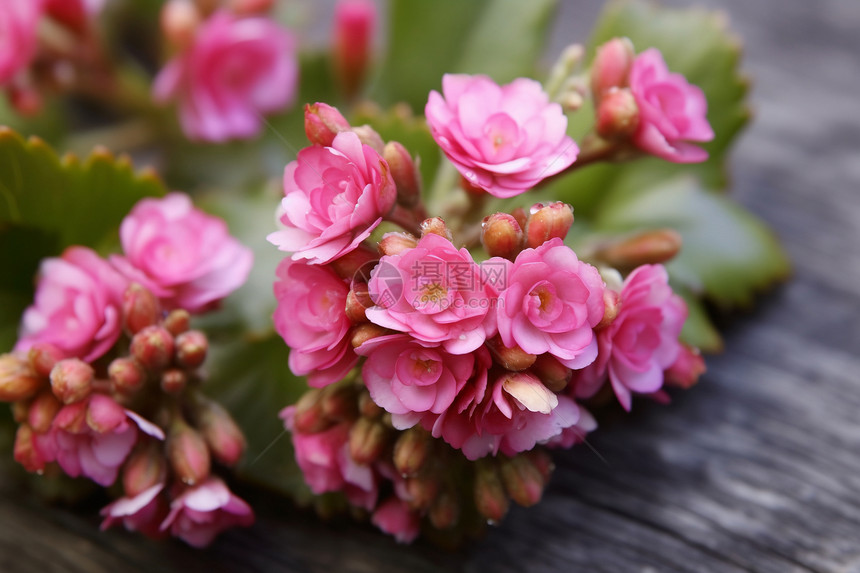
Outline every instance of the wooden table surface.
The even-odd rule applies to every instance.
[[[704,5],[724,8],[745,44],[745,69],[754,79],[755,118],[731,160],[735,196],[774,227],[796,264],[793,280],[763,300],[757,310],[728,324],[725,354],[709,359],[709,371],[700,384],[667,407],[640,402],[631,416],[607,422],[592,438],[605,463],[584,447],[556,455],[558,469],[540,506],[513,510],[501,526],[492,529],[484,539],[453,553],[423,543],[403,547],[369,527],[346,523],[326,524],[260,492],[245,492],[259,512],[256,526],[224,534],[213,547],[199,552],[177,542],[155,543],[120,530],[99,533],[96,507],[73,510],[49,506],[19,487],[7,462],[0,468],[0,572],[234,571],[518,571],[663,572],[860,572],[860,235],[860,0],[709,0]],[[598,11],[594,0],[564,1],[553,42],[557,47],[586,34]]]

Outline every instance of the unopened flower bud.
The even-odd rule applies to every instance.
[[[124,490],[126,497],[133,497],[139,494],[164,480],[166,472],[166,460],[159,444],[153,441],[145,441],[142,445],[135,449],[128,458],[123,468],[122,480]]]
[[[397,255],[402,253],[417,246],[417,239],[409,233],[403,232],[389,232],[384,235],[378,244],[378,248],[381,254],[386,255]]]
[[[600,322],[595,326],[595,330],[600,330],[610,325],[615,319],[620,311],[622,303],[620,295],[617,291],[608,288],[603,291],[604,309],[604,314]]]
[[[518,455],[500,462],[500,474],[506,490],[513,501],[524,507],[528,507],[534,505],[540,501],[545,484],[542,474],[526,456]]]
[[[330,147],[336,135],[341,132],[350,130],[351,126],[341,113],[336,108],[324,103],[316,103],[312,104],[306,104],[304,110],[305,132],[309,141],[314,144]]]
[[[323,390],[321,400],[322,415],[328,419],[336,422],[354,419],[357,415],[357,389],[354,385],[348,384],[337,384],[328,386]]]
[[[241,430],[230,414],[219,403],[206,399],[199,399],[195,408],[195,422],[215,459],[226,466],[233,467],[239,462],[246,448],[245,438]]]
[[[665,384],[686,389],[696,384],[700,376],[705,373],[706,369],[705,363],[698,348],[682,344],[680,352],[676,360],[665,372]]]
[[[172,361],[174,349],[174,338],[165,328],[158,326],[148,326],[133,336],[130,348],[131,355],[135,358],[146,368],[152,370],[161,370],[167,367]]]
[[[431,438],[428,432],[418,425],[401,433],[394,445],[393,462],[396,469],[402,476],[413,476],[420,471],[428,460],[431,448]]]
[[[11,402],[28,399],[34,395],[44,383],[43,379],[38,375],[32,366],[30,360],[21,355],[9,353],[0,355],[0,401]]]
[[[612,89],[604,95],[598,107],[595,130],[600,137],[610,141],[620,141],[631,137],[635,132],[639,124],[639,108],[632,93],[628,88],[622,89]]]
[[[12,84],[8,89],[8,94],[9,102],[18,114],[24,117],[33,117],[39,114],[42,110],[44,106],[44,98],[37,88],[28,84]]]
[[[434,477],[425,473],[412,477],[406,478],[406,490],[409,496],[408,502],[411,508],[420,511],[428,509],[436,498],[440,487],[438,480]]]
[[[124,326],[129,333],[133,335],[148,326],[156,324],[160,315],[160,306],[158,301],[153,293],[138,283],[131,283],[123,295],[123,316]]]
[[[188,311],[184,309],[176,309],[169,312],[163,322],[163,327],[175,337],[189,329],[190,321],[190,315]]]
[[[333,46],[333,56],[336,75],[345,94],[349,99],[357,93],[365,77],[370,58],[371,46],[377,19],[376,4],[370,0],[340,0],[335,7],[334,15]]]
[[[521,250],[524,236],[522,229],[514,216],[506,213],[495,213],[483,218],[481,233],[481,242],[489,255],[512,259]]]
[[[130,395],[140,390],[144,385],[147,379],[146,373],[139,363],[134,359],[130,357],[121,357],[112,361],[108,367],[108,375],[111,383],[111,387],[114,392],[125,395]]]
[[[357,348],[367,341],[377,337],[385,335],[389,332],[387,329],[371,323],[364,323],[353,328],[351,339],[351,344],[353,348]]]
[[[440,217],[432,217],[421,222],[420,227],[422,237],[432,233],[443,237],[450,241],[451,241],[453,237],[444,220]]]
[[[185,368],[192,369],[199,367],[205,360],[208,350],[208,340],[206,336],[203,332],[195,330],[189,330],[177,336],[175,340],[175,356],[177,364]]]
[[[382,408],[375,403],[368,392],[364,391],[359,395],[358,404],[360,415],[367,418],[375,419],[380,417],[384,411]]]
[[[506,492],[494,460],[488,459],[481,459],[476,464],[474,483],[474,493],[476,508],[479,513],[492,522],[498,522],[504,517],[508,510],[510,501]]]
[[[332,425],[332,421],[327,418],[323,415],[322,405],[321,401],[322,393],[321,389],[312,388],[305,392],[301,397],[296,404],[293,420],[293,426],[296,432],[302,434],[311,434],[320,432],[326,429]]]
[[[635,54],[632,42],[626,38],[615,38],[598,47],[591,71],[591,85],[595,100],[599,102],[603,95],[613,88],[620,88],[628,86],[628,78]]]
[[[62,403],[69,404],[83,400],[92,392],[95,373],[91,365],[75,358],[58,361],[50,373],[51,388],[54,394]]]
[[[536,248],[551,239],[556,238],[564,239],[573,223],[574,219],[572,207],[562,202],[556,202],[545,205],[536,203],[530,210],[530,215],[526,227],[527,247]]]
[[[184,484],[193,485],[203,482],[209,475],[211,467],[210,454],[205,441],[199,433],[178,416],[173,420],[167,439],[167,455],[174,473]]]
[[[547,353],[537,357],[532,369],[534,373],[549,390],[553,392],[560,392],[566,388],[572,376],[572,370],[562,364],[555,358],[551,355]]]
[[[497,335],[487,341],[487,345],[496,361],[503,367],[508,370],[517,372],[525,370],[532,366],[536,360],[536,355],[527,353],[517,346],[510,347],[506,347],[502,341],[500,336]]]
[[[421,198],[421,185],[420,174],[413,159],[406,148],[400,142],[392,141],[385,144],[383,156],[388,163],[391,170],[391,174],[397,188],[397,202],[407,208],[415,206]]]
[[[58,411],[60,410],[61,404],[51,391],[45,390],[37,395],[30,405],[26,420],[29,426],[37,433],[46,433],[51,427]]]
[[[30,402],[26,400],[13,402],[11,408],[13,419],[16,423],[21,423],[26,422],[29,414]],[[49,391],[47,393],[52,396],[54,395]]]
[[[548,484],[554,470],[555,466],[549,453],[544,448],[536,448],[518,455],[525,455],[540,473],[543,479],[544,484]]]
[[[188,376],[183,370],[176,368],[169,368],[162,373],[160,383],[161,388],[165,393],[177,395],[181,393],[185,388],[188,382]]]
[[[356,249],[346,254],[331,262],[328,266],[341,278],[353,280],[360,280],[360,282],[367,282],[370,277],[370,272],[379,260],[379,255],[375,250],[362,244]]]
[[[28,472],[39,472],[43,470],[45,465],[45,459],[38,453],[35,443],[35,433],[31,427],[26,424],[22,424],[17,429],[14,446],[14,459],[24,467]]]
[[[273,7],[275,0],[230,0],[230,7],[235,14],[242,15],[250,15],[263,14],[269,11]]]
[[[162,33],[175,48],[181,50],[192,43],[197,29],[201,21],[201,15],[193,0],[169,0],[162,8],[160,19]]]
[[[645,231],[623,239],[605,245],[595,253],[595,257],[601,259],[611,266],[619,269],[626,270],[647,264],[659,264],[670,260],[678,254],[682,245],[682,237],[677,231],[667,228]]]
[[[350,456],[357,464],[366,465],[377,460],[385,450],[388,442],[388,433],[385,427],[379,422],[365,418],[359,418],[349,431],[349,450]]]
[[[384,153],[384,149],[385,143],[381,136],[369,125],[363,125],[352,128],[352,130],[359,138],[362,143],[369,146],[381,155]]]
[[[366,283],[354,282],[347,296],[345,309],[347,318],[354,323],[360,323],[367,322],[366,309],[374,306],[368,291],[368,287]]]
[[[443,530],[453,527],[457,522],[460,515],[460,506],[454,493],[448,490],[444,490],[436,497],[431,506],[428,515],[431,522],[436,529]]]
[[[28,353],[28,358],[36,375],[46,378],[50,376],[50,373],[56,363],[63,358],[61,351],[53,345],[46,343],[38,343],[31,347]]]

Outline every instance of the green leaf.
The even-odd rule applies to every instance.
[[[707,311],[702,301],[686,289],[676,287],[676,291],[687,303],[689,314],[684,324],[680,339],[687,344],[698,348],[704,352],[711,353],[722,352],[724,344],[720,334],[709,318]]]

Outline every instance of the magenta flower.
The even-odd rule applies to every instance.
[[[84,247],[70,247],[58,258],[46,258],[41,264],[34,302],[23,315],[18,341],[15,346],[15,351],[27,351],[36,343],[46,343],[55,346],[65,358],[79,358],[88,363],[100,357],[117,341],[122,329],[122,297],[128,282],[93,251]]]
[[[168,514],[167,502],[161,494],[164,487],[164,483],[159,483],[132,497],[123,497],[116,500],[102,509],[100,513],[105,517],[100,527],[103,531],[117,524],[122,523],[128,531],[138,531],[149,537],[158,538],[164,535],[159,526]]]
[[[353,505],[370,510],[375,506],[377,498],[377,478],[371,467],[357,464],[349,454],[349,423],[342,423],[321,432],[310,434],[299,433],[295,430],[293,422],[295,407],[291,406],[284,409],[280,414],[286,428],[292,432],[292,440],[297,462],[303,473],[305,481],[315,494],[338,491],[342,491]]]
[[[522,77],[504,86],[499,86],[486,76],[452,75],[447,73],[442,79],[443,95],[432,91],[425,109],[428,124],[435,140],[466,180],[497,197],[507,198],[523,193],[545,178],[563,171],[574,162],[578,153],[578,145],[566,134],[567,120],[559,104],[551,102],[539,83]]]
[[[438,235],[430,233],[421,238],[416,246],[397,255],[383,256],[372,272],[368,285],[370,295],[376,306],[367,309],[366,314],[370,321],[380,326],[407,333],[424,342],[442,344],[447,352],[454,354],[465,354],[473,351],[495,333],[495,316],[489,312],[493,292],[487,282],[480,266],[475,263],[467,249],[457,250],[450,241]]]
[[[346,300],[349,289],[346,283],[327,267],[320,266],[284,259],[279,265],[276,273],[279,280],[274,285],[275,297],[278,303],[273,316],[276,330],[291,348],[289,359],[290,368],[297,375],[308,375],[310,386],[321,387],[342,379],[357,362],[358,358],[351,347],[348,335],[351,324],[345,313]]]
[[[639,109],[639,125],[633,136],[633,143],[647,152],[672,162],[681,163],[693,163],[705,161],[709,155],[705,150],[688,142],[706,142],[713,139],[714,133],[706,118],[707,103],[702,89],[688,83],[685,77],[679,74],[670,73],[659,50],[652,48],[638,55],[632,65],[629,80],[630,87]]]
[[[244,283],[252,267],[253,253],[231,236],[224,221],[196,209],[187,195],[172,193],[160,199],[147,198],[139,201],[123,221],[120,228],[120,237],[125,256],[111,256],[111,263],[131,281],[140,283],[155,294],[166,309],[183,308],[191,312],[202,312],[213,306]]]
[[[212,142],[220,142],[235,138],[249,138],[259,134],[263,125],[262,114],[280,111],[292,102],[296,92],[298,69],[295,40],[292,34],[268,18],[262,17],[241,18],[220,10],[208,18],[197,31],[192,43],[159,73],[153,88],[154,98],[159,101],[178,100],[180,121],[184,132],[189,138]]]
[[[232,527],[239,526],[247,527],[254,523],[254,514],[249,505],[230,491],[223,481],[215,477],[209,477],[205,482],[187,489],[178,497],[171,502],[170,512],[160,527],[161,531],[169,530],[172,535],[180,538],[192,546],[200,548],[209,545],[219,533]]]
[[[672,366],[681,352],[681,345],[678,338],[687,315],[686,303],[674,293],[668,283],[668,276],[663,265],[643,265],[634,270],[625,280],[620,295],[621,309],[613,322],[598,333],[599,353],[596,362],[578,374],[575,390],[578,397],[588,397],[596,393],[608,375],[613,389],[623,407],[629,411],[631,406],[631,392],[649,394],[658,391],[663,385],[664,371]]]
[[[19,74],[29,66],[35,56],[37,47],[37,29],[39,20],[42,14],[42,0],[31,0],[29,1],[5,1],[0,4],[0,86],[4,86],[12,82]]]
[[[604,311],[603,293],[604,285],[597,270],[592,266],[578,260],[574,252],[557,237],[534,249],[524,249],[509,266],[505,279],[504,289],[500,293],[497,313],[498,331],[506,347],[518,346],[527,353],[538,355],[549,352],[568,368],[581,368],[593,361],[597,353],[597,343],[592,330],[602,319]]]
[[[384,532],[395,537],[397,543],[410,543],[415,540],[420,532],[420,517],[418,513],[409,507],[408,503],[396,496],[392,496],[377,507],[371,517],[371,522]]]
[[[103,394],[93,394],[86,400],[63,406],[54,419],[51,432],[55,446],[54,457],[66,474],[72,477],[85,476],[104,486],[109,486],[115,481],[119,469],[138,439],[137,428],[159,439],[164,439],[164,435],[160,428],[122,407],[111,398]]]
[[[300,151],[296,160],[286,166],[284,178],[284,197],[281,204],[280,222],[285,226],[268,236],[268,240],[283,251],[293,252],[292,259],[307,259],[313,264],[327,263],[355,249],[378,225],[393,206],[396,198],[396,189],[387,163],[372,147],[363,144],[354,132],[341,132],[334,137],[331,147],[311,146]]]
[[[441,347],[429,347],[406,335],[398,334],[373,338],[356,349],[357,354],[368,357],[362,371],[364,381],[374,402],[392,414],[395,427],[403,429],[413,426],[425,413],[441,414],[450,407],[455,397],[472,375],[475,365],[475,353],[456,355],[448,353]]]

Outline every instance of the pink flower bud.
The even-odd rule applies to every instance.
[[[161,388],[165,393],[177,395],[181,393],[185,388],[188,382],[188,377],[186,373],[180,369],[176,368],[171,368],[164,371],[161,376],[161,380],[160,384]]]
[[[302,434],[314,434],[322,431],[333,425],[333,421],[326,418],[323,414],[321,400],[321,389],[311,388],[303,394],[296,404],[292,420],[295,432]]]
[[[164,328],[173,335],[176,336],[188,330],[190,321],[190,315],[188,311],[184,309],[175,309],[167,314],[167,315],[163,322]]]
[[[475,502],[477,511],[490,521],[499,522],[507,513],[509,506],[509,500],[494,462],[486,460],[479,460],[475,471],[474,492]]]
[[[520,456],[526,456],[531,463],[540,473],[545,484],[549,483],[549,481],[555,468],[555,466],[549,453],[544,449],[537,448],[527,452],[523,452]]]
[[[532,368],[532,372],[538,376],[543,384],[550,390],[554,392],[561,392],[566,388],[572,376],[572,370],[562,364],[555,358],[549,354],[543,354],[538,356]]]
[[[700,376],[705,373],[706,369],[704,360],[700,352],[697,348],[682,344],[677,359],[665,372],[665,384],[686,389],[696,384]]]
[[[423,220],[420,225],[421,233],[422,238],[429,234],[435,234],[447,239],[448,241],[452,241],[452,235],[445,222],[441,217],[434,217]]]
[[[144,385],[147,378],[147,374],[141,366],[135,359],[128,357],[121,357],[112,361],[108,367],[108,375],[111,382],[111,387],[113,391],[120,394],[129,395],[133,394],[141,389]]]
[[[58,361],[50,373],[51,388],[54,394],[63,404],[69,404],[83,400],[91,394],[95,374],[93,368],[88,364],[75,358]]]
[[[612,324],[620,312],[622,303],[620,295],[617,291],[608,288],[603,292],[604,306],[604,314],[600,322],[595,326],[595,330],[600,330]]]
[[[527,369],[535,363],[536,355],[527,353],[517,346],[510,347],[506,347],[498,335],[487,341],[487,345],[496,361],[504,368],[511,371],[522,371]]]
[[[8,94],[11,105],[17,113],[24,117],[34,117],[40,113],[44,106],[44,99],[41,93],[35,87],[25,84],[14,84],[8,87]]]
[[[167,468],[164,456],[158,443],[153,441],[147,441],[143,446],[139,446],[129,457],[123,469],[122,481],[126,497],[133,497],[154,486],[164,481]]]
[[[30,405],[26,421],[29,426],[37,433],[42,434],[48,432],[55,418],[61,407],[60,403],[52,392],[46,390],[37,395]]]
[[[623,270],[629,270],[642,265],[663,263],[672,259],[679,253],[682,246],[682,236],[673,229],[664,228],[645,231],[608,244],[598,250],[594,255],[613,267]]]
[[[206,336],[203,332],[195,330],[190,330],[178,335],[175,340],[175,356],[177,364],[185,368],[192,369],[199,367],[205,360],[208,350],[208,340]]]
[[[521,506],[528,507],[540,502],[545,484],[542,474],[528,458],[521,454],[500,463],[500,474],[506,490],[512,499]]]
[[[409,233],[401,232],[389,232],[384,235],[378,244],[379,252],[384,255],[398,255],[409,249],[414,248],[418,243],[417,239]]]
[[[623,141],[630,137],[636,132],[639,122],[639,110],[635,98],[628,88],[622,89],[613,89],[606,93],[602,99],[597,110],[596,131],[599,136],[610,141]]]
[[[403,432],[396,441],[394,447],[393,460],[395,467],[400,474],[404,476],[414,476],[423,468],[428,459],[431,448],[431,443],[430,436],[427,431],[422,428],[416,426]]]
[[[341,132],[350,130],[351,126],[337,109],[327,104],[318,102],[313,104],[306,104],[304,110],[304,122],[305,132],[309,141],[313,144],[330,147],[336,135]]]
[[[351,280],[355,279],[357,273],[363,273],[365,282],[369,275],[370,271],[379,259],[379,255],[375,250],[361,243],[357,248],[332,261],[328,266],[341,278]]]
[[[22,424],[17,429],[14,447],[14,459],[24,467],[28,472],[35,472],[43,470],[47,460],[40,454],[36,441],[36,436],[32,428],[26,424]]]
[[[388,433],[386,428],[379,422],[364,418],[359,418],[349,431],[349,456],[357,463],[363,465],[371,464],[379,458],[385,450],[388,443]]]
[[[211,465],[209,450],[203,437],[178,416],[172,423],[167,441],[167,455],[174,473],[184,483],[192,486],[202,482],[209,476]]]
[[[397,189],[397,202],[404,207],[413,207],[421,200],[421,185],[420,174],[413,159],[406,148],[400,143],[396,141],[389,141],[384,148],[383,156],[391,169],[391,174]]]
[[[356,418],[357,414],[357,390],[355,386],[351,385],[336,384],[330,386],[322,392],[320,403],[322,410],[322,415],[329,420],[337,422],[342,421],[350,421]]]
[[[246,448],[245,438],[241,430],[229,413],[219,403],[206,399],[199,399],[195,409],[195,419],[198,427],[212,454],[216,460],[227,466],[233,467],[239,462]]]
[[[630,40],[626,38],[615,38],[599,47],[591,69],[591,85],[595,100],[600,101],[604,94],[613,88],[620,88],[628,86],[628,78],[635,55],[634,49]]]
[[[496,256],[511,259],[521,250],[524,236],[522,229],[514,216],[506,213],[495,213],[483,218],[481,233],[481,243],[491,257]]]
[[[371,339],[386,335],[390,332],[386,329],[375,324],[365,323],[357,326],[353,329],[350,343],[353,348],[357,348]]]
[[[145,368],[158,371],[167,367],[172,361],[174,349],[174,340],[171,334],[165,328],[158,326],[148,326],[133,336],[131,343],[130,350],[133,357],[137,359]]]
[[[570,206],[559,201],[545,205],[537,204],[532,207],[526,228],[527,247],[536,248],[554,238],[564,239],[574,221],[573,210]]]
[[[430,521],[434,527],[440,530],[448,529],[454,526],[457,522],[460,515],[460,506],[456,497],[451,491],[445,490],[438,495],[431,506],[428,515]]]
[[[362,144],[368,145],[379,154],[382,155],[384,152],[385,143],[381,136],[369,125],[363,125],[352,128],[352,130],[358,137]]]
[[[366,74],[369,62],[372,40],[376,26],[377,14],[375,3],[369,0],[340,0],[334,10],[334,39],[333,54],[336,74],[347,97],[351,97],[357,93]]]
[[[158,321],[160,314],[160,306],[158,300],[153,293],[138,283],[131,283],[124,293],[123,298],[123,311],[124,325],[127,331],[131,334],[135,334],[144,328],[153,325]]]
[[[201,15],[193,0],[170,0],[163,6],[160,17],[160,23],[163,34],[174,48],[183,49],[192,43],[197,29],[201,22]]]
[[[45,378],[49,377],[50,373],[57,361],[61,360],[63,356],[62,352],[56,347],[48,343],[37,343],[32,346],[28,353],[28,358],[36,374]]]
[[[29,361],[21,354],[9,354],[0,355],[0,401],[11,402],[28,399],[34,395],[44,383],[43,379],[39,377]]]
[[[347,296],[346,303],[346,315],[349,320],[354,323],[362,323],[367,321],[365,310],[374,304],[369,295],[366,283],[354,283]]]
[[[378,419],[383,414],[384,410],[374,402],[368,391],[364,391],[359,395],[358,402],[358,408],[361,416],[372,419]]]
[[[419,511],[428,509],[436,498],[440,487],[439,481],[433,476],[427,473],[423,473],[406,479],[406,490],[408,495],[410,507]]]

